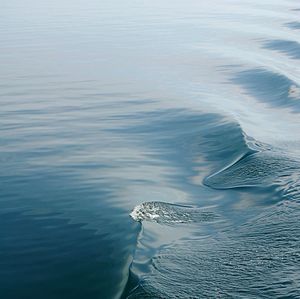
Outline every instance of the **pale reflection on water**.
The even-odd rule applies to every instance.
[[[300,42],[298,34],[299,15],[295,1],[208,1],[95,1],[85,2],[81,0],[44,2],[12,0],[1,5],[0,16],[0,217],[0,298],[166,298],[241,297],[250,298],[299,297],[299,252],[300,232],[297,223],[299,216],[299,154],[300,68],[297,50]],[[148,215],[154,201],[155,213],[162,216],[161,221],[138,223],[128,216],[135,207],[141,205],[142,215]]]

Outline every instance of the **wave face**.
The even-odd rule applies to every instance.
[[[129,294],[127,298],[191,298],[191,294],[196,298],[216,297],[227,298],[276,298],[283,295],[290,298],[297,298],[299,294],[299,278],[296,274],[299,270],[299,252],[297,247],[298,243],[295,239],[299,234],[299,226],[295,225],[297,221],[294,209],[300,212],[297,206],[278,209],[276,214],[266,213],[261,215],[262,218],[254,219],[249,223],[236,228],[236,231],[225,235],[219,235],[215,239],[205,238],[196,240],[182,241],[173,246],[167,247],[158,251],[152,260],[152,273],[144,276],[135,290]]]
[[[300,36],[300,4],[295,0],[163,0],[126,1],[122,0],[79,0],[23,1],[11,0],[1,2],[0,20],[0,299],[58,299],[179,298],[300,298]]]
[[[272,8],[266,4],[229,2],[227,9],[220,1],[214,1],[211,7],[194,7],[193,16],[200,17],[193,22],[211,33],[212,38],[199,40],[198,51],[207,58],[206,66],[211,66],[218,61],[215,72],[200,76],[203,82],[190,84],[195,102],[199,104],[198,114],[185,115],[177,112],[177,117],[164,114],[154,121],[161,138],[148,132],[155,147],[156,141],[162,149],[162,160],[169,161],[171,154],[178,168],[177,173],[168,177],[171,182],[178,182],[187,195],[187,205],[191,204],[192,208],[176,205],[174,200],[167,202],[145,202],[135,207],[131,214],[133,219],[142,223],[143,229],[139,235],[136,252],[131,267],[131,274],[123,298],[298,298],[300,294],[299,266],[300,262],[300,227],[297,220],[300,215],[300,153],[299,149],[300,73],[295,66],[299,66],[299,39],[296,35],[300,23],[291,1],[276,2]],[[224,26],[209,23],[205,16],[218,17],[218,24],[227,24]],[[202,207],[213,205],[206,216]],[[146,129],[141,127],[136,132],[144,135]],[[208,23],[201,23],[200,18],[205,19]],[[149,116],[149,123],[154,120]]]
[[[260,152],[248,155],[227,168],[208,177],[203,181],[207,186],[218,189],[226,189],[244,187],[265,186],[272,185],[286,178],[291,177],[300,169],[299,161],[290,159],[292,158],[282,155],[277,155],[271,151]]]

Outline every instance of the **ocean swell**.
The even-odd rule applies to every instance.
[[[135,257],[131,266],[131,287],[126,290],[124,298],[270,298],[280,297],[298,298],[300,294],[299,266],[300,262],[300,228],[298,224],[300,192],[300,124],[299,119],[300,105],[299,38],[294,34],[299,27],[295,8],[287,1],[275,4],[269,12],[269,6],[247,3],[233,4],[233,15],[224,12],[224,4],[216,1],[214,5],[220,19],[228,25],[217,30],[217,38],[211,37],[198,48],[201,54],[208,55],[209,64],[213,65],[217,59],[220,63],[214,77],[202,78],[204,82],[191,84],[199,107],[190,114],[160,112],[157,118],[148,118],[149,123],[154,124],[155,133],[147,131],[152,147],[161,149],[158,155],[163,163],[172,162],[176,172],[168,177],[168,184],[185,191],[188,195],[183,203],[170,200],[165,202],[141,200],[131,213],[133,219],[143,223]],[[167,225],[178,228],[178,237],[167,238],[175,232],[165,231]],[[208,89],[204,93],[196,92],[197,86]],[[134,133],[141,134],[145,128],[139,128]],[[212,33],[217,25],[207,29]],[[223,47],[223,37],[228,43]],[[272,28],[265,25],[271,23]]]

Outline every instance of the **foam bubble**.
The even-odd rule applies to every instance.
[[[170,224],[175,223],[189,223],[196,222],[211,221],[216,219],[217,215],[211,211],[208,211],[207,208],[205,209],[196,208],[191,206],[187,206],[171,204],[162,202],[145,202],[135,207],[129,215],[136,221],[142,222],[143,221],[149,221],[153,222]]]

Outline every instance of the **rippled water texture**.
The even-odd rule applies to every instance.
[[[300,298],[300,137],[300,4],[297,0],[159,1],[83,0],[25,1],[10,0],[2,3],[0,11],[0,222],[0,298],[10,299],[109,298]]]

